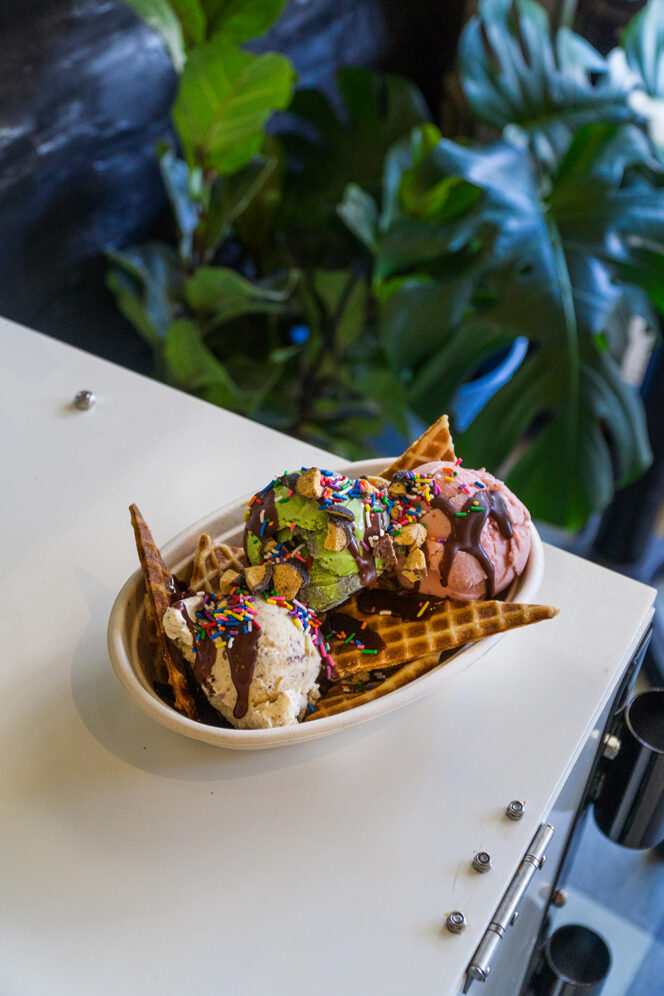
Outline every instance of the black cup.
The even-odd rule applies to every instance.
[[[664,687],[642,693],[635,697],[619,716],[615,732],[620,744],[616,758],[605,763],[604,779],[594,806],[595,819],[602,832],[612,840],[624,846],[635,849],[653,848],[664,840]]]
[[[609,948],[601,936],[589,928],[578,924],[570,924],[558,928],[545,942],[539,967],[530,989],[533,996],[598,996],[604,985],[611,966],[611,956]]]

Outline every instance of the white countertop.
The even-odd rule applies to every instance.
[[[265,752],[235,753],[185,739],[151,722],[124,696],[106,655],[105,626],[116,593],[137,564],[127,506],[135,500],[161,543],[226,501],[264,485],[275,469],[336,458],[40,335],[0,320],[0,403],[2,407],[3,529],[1,560],[4,589],[0,801],[0,992],[5,996],[89,996],[237,992],[243,994],[455,994],[466,966],[529,840],[548,809],[648,621],[653,590],[548,546],[541,600],[561,608],[557,620],[510,633],[475,665],[441,682],[430,696],[390,715],[320,740]],[[470,926],[458,937],[441,929],[446,913],[454,908],[466,913]],[[468,869],[474,851],[490,850],[495,869],[482,877]],[[74,393],[91,388],[99,400],[89,413],[71,409]],[[504,808],[512,798],[526,801],[526,817],[517,824],[504,819]]]

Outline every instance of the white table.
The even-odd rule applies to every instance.
[[[265,752],[234,753],[185,739],[150,721],[124,696],[109,666],[105,643],[106,622],[115,594],[137,564],[126,506],[137,501],[160,543],[232,497],[261,487],[275,470],[335,458],[4,320],[0,325],[0,395],[4,420],[2,439],[3,578],[0,869],[0,991],[3,996],[217,994],[453,994],[510,877],[616,684],[652,612],[653,590],[549,547],[541,599],[561,608],[557,620],[508,634],[492,651],[421,701],[386,717],[317,741]],[[458,937],[443,930],[444,915],[453,908],[465,912],[470,926]],[[71,408],[73,394],[84,387],[96,391],[97,405],[87,413]],[[477,849],[490,850],[495,868],[481,877],[468,864]],[[526,800],[526,816],[517,824],[505,819],[504,806],[512,799]]]

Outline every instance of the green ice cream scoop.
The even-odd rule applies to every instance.
[[[292,598],[296,588],[298,597],[317,611],[325,611],[343,602],[356,590],[372,583],[395,558],[391,539],[388,534],[392,501],[379,481],[372,482],[365,478],[351,479],[342,474],[315,468],[303,468],[300,472],[286,474],[274,480],[252,498],[246,517],[244,548],[251,565],[269,565],[271,582],[276,592]]]

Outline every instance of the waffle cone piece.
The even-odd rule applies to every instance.
[[[173,587],[172,575],[162,558],[151,532],[137,506],[133,503],[130,507],[131,520],[146,588],[146,621],[152,654],[153,666],[156,680],[169,684],[174,694],[174,706],[176,710],[191,719],[198,718],[195,702],[189,690],[185,671],[176,653],[171,649],[162,624],[164,612],[170,606]]]
[[[423,619],[406,620],[399,616],[374,614],[359,618],[355,637],[371,646],[374,634],[384,646],[376,654],[367,655],[355,645],[335,636],[329,639],[330,653],[336,664],[332,674],[337,679],[347,679],[367,670],[367,660],[371,661],[371,668],[387,668],[412,661],[478,640],[486,636],[554,617],[559,610],[549,606],[502,602],[498,600],[476,601],[457,601],[449,599],[441,601],[441,605]]]
[[[249,565],[241,547],[228,546],[222,543],[215,543],[208,534],[204,533],[200,537],[194,558],[189,585],[194,591],[204,591],[217,595],[221,593],[220,580],[224,573],[230,570],[239,573]]]
[[[355,683],[350,687],[339,684],[332,686],[329,691],[317,704],[314,712],[308,712],[305,718],[306,722],[337,714],[367,703],[392,692],[430,671],[440,663],[440,652],[433,652],[404,665],[382,681],[374,682],[370,680],[363,682],[360,691]]]
[[[380,474],[389,480],[399,470],[412,470],[431,461],[447,461],[454,462],[456,458],[447,415],[443,415],[422,434],[398,459]]]

